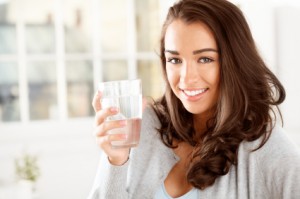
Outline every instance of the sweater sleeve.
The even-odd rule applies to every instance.
[[[162,143],[158,134],[155,133],[160,124],[155,114],[154,110],[150,107],[146,107],[143,113],[143,117],[141,129],[140,142],[139,146],[131,149],[129,156],[129,160],[122,166],[117,166],[111,165],[105,153],[102,153],[93,186],[89,196],[87,199],[111,199],[152,198],[152,192],[162,178],[164,178],[171,168],[175,163],[172,150],[168,148]],[[162,159],[165,164],[161,165]]]
[[[299,147],[294,144],[285,133],[285,132],[277,128],[266,144],[266,152],[264,156],[259,159],[258,164],[264,178],[267,191],[270,196],[269,198],[278,199],[300,199],[300,151]]]
[[[126,186],[127,176],[128,165],[130,160],[128,160],[125,164],[121,166],[117,166],[111,165],[108,159],[106,154],[102,153],[101,155],[99,164],[97,172],[92,189],[87,199],[126,199],[128,198],[128,194]]]
[[[276,177],[275,182],[279,182],[275,184],[277,192],[278,193],[276,197],[278,198],[287,199],[299,199],[300,197],[300,188],[299,190],[300,184],[300,154],[299,152],[298,156],[289,156],[285,158],[282,158],[280,162],[281,164],[276,168],[276,172],[275,177]]]
[[[272,171],[273,177],[272,182],[273,180],[272,193],[273,197],[271,198],[292,199],[299,199],[300,197],[300,188],[299,190],[300,184],[300,152],[293,151],[290,151],[290,153],[280,157],[274,160],[273,165],[271,166],[274,170]]]

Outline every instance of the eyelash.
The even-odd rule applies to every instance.
[[[214,60],[210,58],[206,57],[202,57],[198,59],[198,63],[200,63],[204,64],[213,62]],[[168,57],[167,62],[174,64],[178,64],[183,62],[179,59],[177,58],[176,58],[169,58]]]
[[[168,58],[167,61],[168,62],[173,64],[177,64],[182,63],[180,59],[176,58]]]
[[[198,62],[203,63],[210,63],[214,60],[213,59],[206,57],[201,57],[198,61]],[[203,61],[204,60],[206,61]]]

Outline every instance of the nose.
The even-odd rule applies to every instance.
[[[182,65],[181,72],[181,82],[185,83],[186,84],[191,84],[196,82],[200,79],[199,78],[197,67],[196,65],[190,62],[186,62]]]

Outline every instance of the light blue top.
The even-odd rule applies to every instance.
[[[156,192],[154,198],[155,199],[198,199],[199,197],[199,190],[195,188],[191,189],[190,191],[185,194],[181,196],[176,198],[172,198],[167,192],[165,188],[164,183],[162,183],[162,184]]]

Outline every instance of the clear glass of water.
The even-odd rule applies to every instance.
[[[114,141],[111,143],[113,147],[117,148],[130,147],[135,147],[139,144],[141,126],[142,112],[142,88],[140,79],[133,80],[125,80],[105,82],[100,82],[98,85],[98,90],[102,93],[101,98],[101,105],[103,109],[113,107],[119,108],[119,112],[115,115],[107,117],[106,122],[110,122],[118,120],[126,120],[127,124],[125,127],[112,129],[107,133],[112,134],[127,134],[127,139],[120,141]]]

